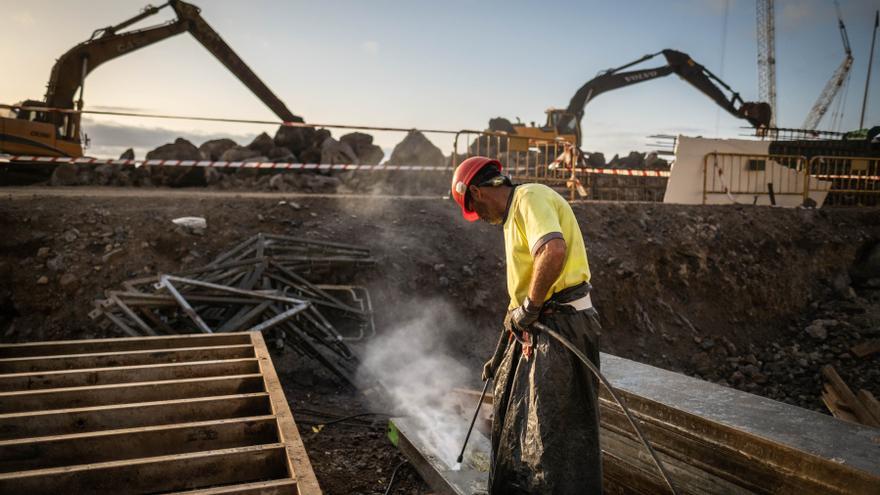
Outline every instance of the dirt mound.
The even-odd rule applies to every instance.
[[[603,328],[601,350],[825,412],[818,398],[821,392],[820,366],[832,363],[849,384],[879,395],[878,356],[858,358],[848,350],[853,345],[875,337],[880,326],[880,281],[873,270],[880,233],[876,210],[795,210],[742,206],[707,207],[654,204],[578,203],[573,206],[585,234],[593,276],[594,298]],[[0,335],[7,341],[109,336],[86,316],[103,291],[141,274],[177,271],[202,264],[231,243],[260,231],[361,244],[370,248],[379,262],[375,269],[356,273],[354,283],[370,288],[380,332],[424,313],[426,307],[451,307],[450,321],[468,322],[451,328],[437,322],[455,356],[474,370],[472,386],[478,385],[480,364],[492,351],[506,306],[502,239],[498,229],[482,224],[466,224],[449,200],[333,196],[254,199],[232,193],[126,190],[126,194],[143,197],[40,198],[22,194],[0,205],[0,303]],[[317,434],[301,425],[320,480],[344,494],[342,478],[349,477],[365,491],[390,475],[398,457],[382,436],[382,420]],[[303,358],[284,354],[275,356],[307,409],[327,408],[342,416],[364,410]],[[169,220],[181,216],[205,216],[209,229],[201,237],[180,231]],[[341,445],[368,445],[371,455]]]

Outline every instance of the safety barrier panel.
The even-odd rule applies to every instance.
[[[571,143],[560,138],[536,139],[503,132],[462,130],[455,135],[451,161],[456,164],[471,156],[485,156],[499,160],[502,164],[506,173],[516,182],[534,182],[543,183],[555,188],[568,190],[570,201],[577,198],[619,201],[662,201],[669,172],[664,170],[619,169],[588,167],[584,156],[575,156]]]
[[[872,157],[838,156],[815,156],[809,160],[809,176],[830,185],[825,203],[829,206],[877,206],[880,202],[880,158]],[[815,191],[812,181],[808,192]]]
[[[807,173],[807,158],[797,155],[768,155],[712,152],[705,155],[703,165],[703,204],[718,203],[713,196],[722,195],[732,203],[765,204],[788,206],[798,206],[810,199],[821,205],[830,184]]]

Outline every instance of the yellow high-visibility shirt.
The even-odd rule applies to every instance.
[[[533,301],[539,304],[543,303],[554,293],[590,280],[590,273],[584,241],[578,224],[570,205],[563,197],[546,185],[531,183],[515,187],[503,227],[507,272],[507,281],[510,300],[510,309],[520,306],[528,295],[533,272],[535,251],[553,238],[563,238],[566,245],[566,258],[561,274],[554,282],[542,301]]]

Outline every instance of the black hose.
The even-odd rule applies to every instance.
[[[671,481],[666,470],[652,447],[644,435],[641,429],[635,421],[629,410],[620,400],[609,382],[582,351],[578,349],[568,340],[557,332],[540,322],[536,322],[532,325],[541,331],[546,333],[567,348],[582,361],[607,389],[614,400],[621,408],[641,441],[647,449],[665,482],[673,495],[679,495]]]
[[[397,473],[400,468],[409,461],[404,460],[397,465],[393,471],[384,495],[389,495],[393,486],[395,479]]]

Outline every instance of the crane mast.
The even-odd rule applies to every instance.
[[[804,121],[802,128],[809,130],[815,130],[841,88],[846,84],[848,75],[854,61],[851,51],[847,33],[838,2],[834,1],[838,19],[838,25],[845,53],[845,57],[825,86]]]
[[[757,59],[758,67],[759,99],[769,104],[771,108],[771,118],[770,127],[775,127],[777,111],[776,97],[775,23],[774,4],[773,0],[757,0]]]

